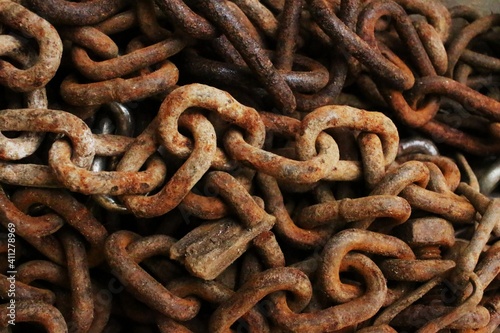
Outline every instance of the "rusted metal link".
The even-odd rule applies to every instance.
[[[464,287],[468,281],[468,278],[473,271],[478,262],[481,253],[489,238],[492,231],[498,224],[498,212],[500,208],[500,201],[497,199],[492,199],[484,212],[480,222],[468,246],[465,248],[462,256],[458,258],[456,267],[451,277],[452,282],[456,284],[459,288],[463,288],[460,292],[459,298],[466,296]]]
[[[256,275],[252,279],[246,283],[232,296],[221,304],[211,316],[209,324],[209,328],[211,332],[228,332],[233,323],[246,313],[267,295],[277,291],[286,290],[292,292],[295,297],[293,302],[287,303],[294,311],[301,311],[309,302],[312,292],[312,288],[309,280],[306,275],[297,269],[286,267],[279,268],[272,268]]]
[[[83,47],[75,46],[72,49],[72,58],[75,68],[88,79],[96,81],[103,81],[118,78],[134,72],[138,70],[154,64],[159,63],[181,51],[186,45],[186,39],[179,38],[169,38],[157,43],[120,56],[100,61],[95,61],[91,59],[88,53]]]
[[[200,4],[203,11],[213,20],[215,25],[220,29],[239,52],[264,86],[273,98],[278,108],[285,113],[292,113],[296,108],[296,101],[290,88],[276,69],[267,55],[263,52],[262,48],[248,32],[248,31],[235,16],[230,8],[225,2],[218,0],[203,0]]]
[[[37,280],[43,280],[60,287],[69,288],[69,281],[67,271],[65,268],[50,261],[42,260],[31,260],[20,265],[17,270],[17,279],[21,282],[26,284],[30,284]]]
[[[27,0],[28,4],[38,13],[54,24],[77,25],[92,25],[98,23],[115,14],[125,7],[128,2],[124,0],[107,0],[103,2],[99,1],[87,1],[80,3],[74,3],[64,0],[52,0],[48,1],[32,0]]]
[[[48,333],[67,333],[68,329],[65,321],[59,310],[51,305],[35,301],[20,301],[16,303],[16,314],[15,312],[16,323],[29,322],[35,322],[41,325]],[[9,315],[8,305],[3,303],[0,307],[0,312],[2,315],[2,320],[1,325],[7,330]]]
[[[0,274],[1,279],[0,284],[0,293],[1,297],[7,299],[13,297],[9,297],[9,290],[13,290],[15,287],[15,301],[31,301],[40,302],[46,304],[54,304],[56,300],[56,296],[52,291],[31,286],[27,284],[17,280],[13,281],[9,279],[10,275],[6,275]],[[13,286],[12,287],[11,282],[13,282]]]
[[[160,108],[159,113],[161,120],[158,127],[159,139],[162,144],[174,154],[179,157],[184,158],[188,157],[191,152],[190,148],[192,144],[189,139],[177,132],[177,123],[180,116],[185,110],[191,107],[203,108],[215,112],[225,120],[237,125],[246,130],[248,144],[258,147],[262,147],[265,137],[265,127],[258,113],[255,109],[242,105],[227,93],[223,91],[209,86],[198,84],[191,84],[179,88],[174,91],[165,99]]]
[[[283,195],[275,178],[262,173],[257,173],[257,179],[263,192],[263,196],[266,204],[266,208],[272,215],[276,217],[276,223],[274,228],[277,234],[295,246],[302,248],[316,248],[321,246],[326,243],[333,231],[331,227],[327,226],[313,229],[314,230],[304,229],[294,223],[285,205]]]
[[[422,162],[414,161],[410,161],[402,164],[398,167],[387,172],[383,180],[382,179],[371,193],[372,195],[379,194],[383,194],[400,195],[408,201],[412,207],[438,214],[451,221],[458,223],[471,223],[475,214],[475,209],[469,202],[450,191],[443,193],[426,190],[430,177],[429,169]],[[450,206],[454,209],[449,210]],[[419,185],[412,184],[415,182]]]
[[[478,305],[483,295],[483,287],[480,282],[476,274],[470,272],[469,279],[473,286],[474,290],[472,294],[465,300],[459,305],[453,308],[449,311],[442,315],[437,318],[433,319],[427,323],[416,332],[421,333],[425,333],[436,332],[446,327],[460,318],[474,310]],[[485,308],[483,314],[489,317],[489,314]]]
[[[425,77],[417,79],[414,86],[411,91],[412,104],[416,105],[419,99],[425,95],[432,94],[438,94],[442,96],[446,96],[458,101],[462,105],[463,105],[471,112],[477,113],[492,120],[498,121],[500,118],[500,112],[496,111],[500,109],[500,102],[486,96],[451,79],[438,76],[434,76],[430,77]]]
[[[500,314],[498,310],[499,308],[500,302],[500,298],[498,295],[493,297],[486,302],[485,306],[488,310],[490,313],[490,319],[489,323],[481,328],[476,330],[477,332],[481,333],[485,333],[492,332],[500,326]]]
[[[420,75],[426,76],[429,75],[435,75],[435,71],[431,61],[409,17],[406,13],[403,8],[394,2],[374,1],[365,6],[358,19],[358,26],[357,31],[361,38],[373,48],[377,48],[377,43],[375,35],[375,24],[378,19],[385,15],[390,16],[393,21],[394,26],[404,45],[410,49],[412,54],[412,60]],[[379,52],[385,51],[390,59],[397,64],[401,64],[401,60],[397,60],[397,55],[390,55],[391,51],[385,46]],[[379,44],[379,49],[384,44]]]
[[[480,18],[481,16],[477,9],[471,7],[466,5],[457,5],[450,8],[449,11],[452,18],[453,19],[461,18],[469,22],[472,22]]]
[[[84,169],[74,165],[71,161],[71,147],[66,141],[58,141],[53,144],[49,153],[49,166],[62,185],[72,191],[87,194],[106,194],[111,195],[134,194],[144,194],[149,192],[156,188],[163,182],[166,171],[166,167],[163,161],[159,157],[154,155],[145,164],[146,169],[141,172],[133,172],[105,171],[95,172]]]
[[[192,37],[199,39],[211,39],[217,37],[218,33],[213,25],[204,18],[196,13],[185,4],[183,0],[176,0],[172,1],[162,0],[155,0],[155,2],[174,25]]]
[[[89,267],[93,267],[101,263],[103,259],[101,254],[104,247],[104,243],[108,235],[108,233],[102,225],[91,213],[84,205],[79,202],[67,192],[59,190],[37,189],[27,189],[15,192],[12,197],[12,201],[22,212],[27,213],[32,205],[41,204],[50,208],[64,218],[66,222],[79,232],[90,243],[90,247],[86,256]],[[28,236],[33,237],[30,233]]]
[[[452,307],[433,305],[434,306],[416,304],[407,308],[399,314],[391,321],[391,325],[397,327],[404,327],[408,328],[412,327],[415,329],[423,326],[430,321],[445,314],[453,309]],[[480,306],[474,309],[455,321],[455,322],[446,327],[449,329],[477,329],[485,326],[485,325],[489,320],[489,316],[486,309],[484,307]]]
[[[447,71],[448,63],[447,54],[443,44],[448,39],[451,25],[451,14],[444,5],[437,1],[427,1],[397,0],[396,2],[404,8],[409,13],[417,13],[423,15],[426,20],[414,20],[413,23],[418,34],[438,74],[443,74]]]
[[[159,192],[152,196],[134,196],[128,195],[121,197],[124,203],[135,215],[147,217],[162,215],[176,207],[189,192],[210,166],[215,156],[215,133],[212,126],[205,117],[199,114],[186,114],[179,119],[180,124],[186,127],[193,133],[195,141],[195,145],[192,152],[183,165]],[[143,162],[141,161],[135,165],[131,163],[126,163],[134,156],[130,154],[126,154],[120,162],[117,168],[120,171],[130,170],[135,171],[141,167]]]
[[[360,16],[360,23],[358,31],[361,37],[372,47],[380,47],[384,52],[393,62],[406,67],[406,64],[389,50],[384,44],[378,44],[375,35],[375,24],[378,18],[384,15],[390,15],[396,22],[396,28],[405,46],[411,50],[412,55],[412,59],[420,75],[425,76],[432,76],[437,75],[428,55],[409,18],[401,7],[394,3],[390,2],[374,2],[367,6]],[[408,105],[401,91],[389,88],[381,87],[380,89],[387,104],[389,104],[398,117],[406,124],[415,127],[421,126],[431,120],[437,112],[439,108],[439,104],[435,98],[430,100],[420,109],[416,111]]]
[[[346,199],[322,203],[307,207],[302,210],[298,218],[297,223],[302,227],[308,229],[312,229],[323,225],[332,223],[351,222],[369,219],[373,221],[377,218],[386,217],[394,220],[395,224],[400,224],[406,221],[410,217],[411,209],[410,204],[404,199],[400,197],[387,195],[375,195],[371,196],[353,199]]]
[[[241,55],[225,35],[220,35],[220,36],[212,40],[212,46],[215,52],[227,62],[246,67],[246,63]],[[258,43],[263,46],[267,44],[262,35],[256,28],[242,10],[235,3],[231,2],[226,2],[229,7],[233,12],[233,13],[245,28],[248,32],[256,41]]]
[[[432,190],[438,192],[444,192],[455,191],[459,184],[461,179],[461,175],[457,165],[453,160],[444,156],[414,153],[399,158],[396,160],[400,163],[407,161],[420,161],[424,162],[428,169],[429,167],[430,177],[428,186]],[[443,179],[433,179],[438,177]],[[437,184],[440,182],[445,184]]]
[[[106,242],[105,252],[108,263],[113,270],[115,274],[129,292],[133,294],[137,299],[143,302],[153,309],[174,319],[182,321],[188,320],[194,317],[197,313],[199,309],[199,303],[191,298],[183,299],[175,296],[139,266],[139,262],[144,259],[146,247],[154,241],[155,247],[150,247],[147,251],[147,257],[157,254],[168,255],[169,250],[173,243],[172,239],[166,236],[156,240],[155,238],[142,238],[136,234],[123,230],[110,235]],[[129,247],[137,249],[136,251],[126,249]]]
[[[279,27],[279,23],[278,20],[273,13],[273,9],[276,11],[282,11],[284,7],[284,2],[279,6],[273,6],[269,3],[265,4],[263,2],[256,0],[235,0],[231,2],[233,2],[238,5],[238,6],[259,30],[261,30],[267,37],[275,38],[277,35]]]
[[[293,63],[293,56],[296,45],[296,37],[299,32],[299,20],[303,3],[303,0],[286,0],[279,24],[278,28],[277,39],[276,54],[274,64],[277,69],[291,70]]]
[[[302,160],[308,160],[312,158],[316,155],[315,142],[321,132],[326,129],[331,128],[347,127],[351,130],[355,130],[377,134],[381,141],[384,158],[384,165],[386,166],[393,162],[397,154],[399,137],[396,129],[392,121],[381,113],[369,112],[346,106],[327,106],[316,109],[314,112],[309,113],[301,122],[301,128],[296,138],[297,146],[297,155]],[[340,160],[330,172],[323,178],[326,180],[349,180],[360,179],[362,172],[359,162]]]
[[[397,89],[405,90],[411,88],[414,82],[414,78],[411,72],[405,71],[384,57],[381,53],[374,49],[346,26],[331,10],[325,0],[307,0],[311,13],[315,20],[328,35],[334,41],[342,44],[348,53],[353,56],[368,68],[376,75],[392,86]]]
[[[442,76],[447,71],[448,67],[448,58],[446,50],[444,45],[444,41],[435,29],[431,25],[426,22],[422,21],[415,21],[414,24],[415,28],[432,63],[437,74]]]
[[[415,259],[415,255],[408,245],[402,241],[394,237],[363,230],[353,229],[346,229],[333,236],[327,243],[323,249],[322,254],[323,259],[319,269],[319,278],[322,290],[334,301],[343,303],[351,300],[359,296],[360,290],[355,286],[341,282],[340,277],[340,269],[343,258],[349,251],[362,251],[379,254],[379,255],[396,257],[400,259],[406,259],[410,260]]]
[[[147,97],[166,92],[176,84],[178,79],[178,69],[174,64],[167,60],[161,63],[159,68],[151,73],[127,79],[116,78],[105,81],[90,83],[79,83],[78,78],[72,74],[66,77],[62,83],[60,88],[63,99],[70,104],[79,106],[98,105],[113,102],[127,102]]]
[[[8,138],[0,133],[0,158],[7,160],[18,160],[26,157],[34,153],[39,147],[44,137],[44,133],[28,132],[23,132],[15,138]],[[0,41],[2,48],[0,54],[11,57],[26,67],[32,66],[36,60],[36,56],[32,50],[23,50],[27,45],[21,38],[8,35],[0,35]],[[35,90],[24,93],[26,107],[31,108],[48,108],[48,102],[45,88],[40,88]]]
[[[72,323],[76,328],[77,331],[84,332],[88,330],[93,322],[94,314],[94,303],[89,269],[86,264],[87,258],[84,243],[77,238],[76,234],[66,230],[63,230],[60,237],[65,250],[68,269],[68,275],[71,287],[72,309]]]
[[[296,161],[267,151],[254,146],[246,142],[241,132],[234,130],[229,130],[225,138],[225,145],[230,156],[256,169],[272,176],[280,180],[284,180],[288,181],[292,180],[296,183],[313,183],[326,177],[335,167],[338,162],[339,156],[338,146],[330,136],[323,132],[318,133],[316,146],[318,151],[317,155],[303,161]],[[277,127],[275,130],[283,132],[289,135],[298,135],[300,126],[300,122],[292,118],[282,116],[279,120],[275,119]]]
[[[154,42],[158,42],[165,39],[172,34],[160,24],[158,14],[155,8],[154,0],[148,0],[146,1],[140,1],[135,4],[135,8],[138,22],[141,32],[145,34],[150,41]]]
[[[500,15],[496,14],[491,15],[487,16],[477,19],[462,29],[459,34],[452,39],[449,44],[447,49],[448,53],[449,62],[447,74],[448,77],[453,77],[455,67],[458,61],[468,45],[472,39],[478,35],[487,31],[494,26],[498,26],[500,23]]]
[[[62,42],[56,30],[46,21],[24,7],[12,1],[2,1],[0,4],[0,22],[25,34],[37,38],[39,53],[38,61],[34,65],[27,69],[23,70],[18,69],[4,60],[0,61],[2,68],[0,72],[0,83],[16,91],[31,91],[45,86],[53,77],[60,64],[62,53]]]
[[[174,280],[167,285],[167,288],[180,297],[185,297],[189,295],[194,295],[213,304],[219,305],[235,294],[235,292],[218,282],[214,281],[206,281],[194,278],[190,278]],[[264,317],[256,308],[252,308],[240,318],[245,321],[245,327],[251,332],[269,332],[269,327]],[[165,320],[163,317],[161,321]]]
[[[13,223],[16,228],[16,232],[20,235],[42,237],[54,233],[64,225],[64,221],[58,216],[54,214],[49,214],[39,217],[33,217],[26,215],[17,208],[7,196],[2,187],[0,187],[0,221],[3,226],[7,228],[8,223]]]
[[[451,260],[432,259],[418,260],[387,259],[380,264],[380,268],[384,275],[389,280],[402,281],[423,282],[428,281],[435,277],[444,273],[455,267],[455,262]]]
[[[383,275],[375,264],[367,257],[358,253],[350,253],[344,256],[343,265],[346,269],[351,267],[361,274],[366,282],[366,290],[364,294],[349,302],[329,307],[320,311],[309,313],[296,313],[295,309],[289,307],[285,294],[283,292],[272,294],[273,307],[271,311],[272,319],[290,331],[298,331],[325,332],[338,330],[361,322],[371,317],[382,307],[387,291],[387,287],[385,279]]]
[[[188,233],[171,248],[171,258],[182,262],[190,273],[205,280],[214,279],[241,255],[250,246],[253,239],[262,233],[271,229],[275,222],[275,218],[264,211],[236,179],[225,172],[211,172],[208,176],[208,184],[229,203],[241,221],[241,225],[231,219],[224,219],[204,224]],[[217,236],[222,233],[226,234],[223,240]]]
[[[95,149],[91,131],[85,123],[77,117],[67,113],[62,113],[56,110],[40,109],[20,109],[18,110],[2,110],[0,113],[0,122],[1,120],[0,130],[19,131],[39,131],[59,133],[63,134],[69,137],[73,146],[73,155],[70,161],[83,168],[89,168],[95,153]]]
[[[429,22],[439,35],[443,42],[447,40],[449,35],[450,30],[452,13],[446,8],[444,4],[438,1],[412,0],[396,0],[397,3],[410,13],[417,13],[424,16]]]
[[[321,106],[335,104],[338,99],[346,79],[348,70],[347,62],[343,58],[336,56],[331,62],[329,72],[329,80],[324,88],[312,95],[296,92],[295,95],[297,103],[297,110],[300,111],[309,112]]]
[[[434,119],[419,128],[422,132],[433,138],[434,141],[445,143],[453,147],[461,149],[469,153],[477,155],[482,155],[497,154],[500,150],[500,145],[497,140],[493,140],[479,136],[472,135],[467,132],[462,131],[454,127]]]
[[[246,85],[257,88],[259,82],[252,77],[252,73],[248,67],[235,64],[229,64],[203,58],[194,52],[190,51],[187,61],[190,67],[186,67],[186,72],[200,79],[207,80],[216,85],[221,83],[230,84]],[[308,96],[299,93],[313,93],[320,90],[326,86],[329,80],[328,70],[321,64],[309,58],[299,55],[294,55],[291,62],[296,66],[305,69],[300,71],[294,70],[278,70],[281,75],[290,88],[294,90],[298,96]],[[274,51],[263,50],[262,52],[271,58],[275,58],[276,56]]]
[[[464,6],[449,10],[437,0],[202,0],[140,0],[78,1],[0,0],[0,145],[0,258],[0,296],[9,303],[9,240],[16,236],[16,320],[22,325],[14,327],[4,318],[0,330],[44,330],[56,332],[281,332],[355,332],[438,331],[493,332],[499,324],[500,227],[494,179],[500,134],[497,38],[498,14],[484,18]],[[4,303],[0,308],[6,319],[9,310]]]
[[[87,26],[81,27],[69,27],[61,32],[61,38],[64,40],[69,40],[73,43],[87,48],[100,58],[109,59],[117,57],[119,53],[119,48],[111,38],[95,27]]]

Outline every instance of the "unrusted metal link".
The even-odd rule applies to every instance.
[[[415,137],[416,138],[405,139],[401,139],[399,143],[399,147],[398,156],[399,157],[403,156],[407,154],[414,154],[418,153],[436,156],[439,155],[439,151],[435,144],[431,140],[423,138]]]
[[[120,103],[111,103],[109,106],[109,111],[114,119],[115,123],[109,118],[103,118],[99,120],[97,127],[93,129],[93,131],[101,134],[110,134],[114,132],[120,135],[131,136],[133,133],[135,123],[129,109]],[[100,205],[110,211],[121,213],[127,212],[126,207],[119,203],[113,197],[106,195],[93,195],[92,199]],[[111,164],[116,164],[116,158],[109,161],[105,158],[99,156],[95,158],[91,167],[91,171],[97,172],[105,170],[108,167],[107,162],[111,162]]]

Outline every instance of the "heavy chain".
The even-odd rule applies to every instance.
[[[78,1],[0,0],[0,327],[9,333],[44,330],[48,332],[379,332],[418,331],[495,332],[500,324],[500,204],[497,197],[500,144],[500,46],[498,42],[499,13],[483,16],[468,6],[446,7],[437,0],[202,0]]]

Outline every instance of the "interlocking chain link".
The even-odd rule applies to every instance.
[[[483,16],[467,6],[448,8],[438,0],[206,0],[0,1],[0,331],[22,332],[43,329],[48,332],[376,332],[496,332],[500,324],[500,209],[498,196],[500,139],[500,76],[499,13]]]

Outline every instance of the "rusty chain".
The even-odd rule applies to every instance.
[[[145,0],[135,1],[0,0],[0,309],[0,330],[7,332],[244,332],[497,332],[500,322],[500,208],[498,198],[500,138],[500,14],[482,15],[465,5],[448,8],[439,0]]]

